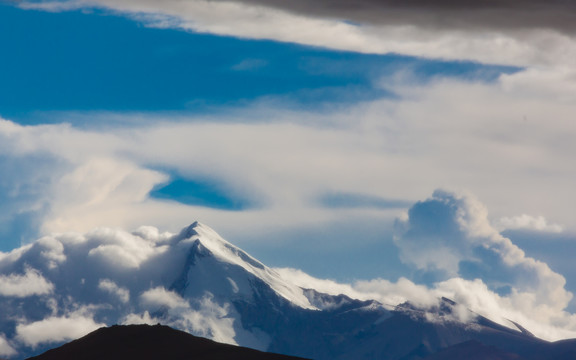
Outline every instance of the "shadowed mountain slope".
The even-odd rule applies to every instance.
[[[506,352],[491,346],[486,346],[479,342],[472,340],[446,348],[437,353],[427,357],[423,360],[451,360],[455,359],[478,360],[526,360],[518,355]]]

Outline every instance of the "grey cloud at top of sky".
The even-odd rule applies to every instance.
[[[365,23],[384,25],[391,25],[416,24],[420,26],[445,29],[464,28],[489,28],[493,27],[506,29],[539,28],[550,28],[573,35],[576,30],[576,2],[557,0],[548,1],[530,0],[480,0],[466,0],[462,1],[446,0],[427,1],[423,0],[362,0],[358,1],[342,0],[323,0],[315,1],[297,0],[293,1],[265,0],[235,0],[240,2],[265,6],[271,6],[305,15],[332,17]]]

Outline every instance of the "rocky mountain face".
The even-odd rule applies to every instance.
[[[81,239],[55,238],[33,245],[16,255],[0,259],[0,271],[28,271],[37,283],[42,279],[51,288],[44,293],[18,297],[0,296],[0,305],[4,310],[0,317],[0,338],[14,351],[6,357],[23,358],[35,355],[75,337],[66,330],[78,323],[86,324],[82,329],[117,324],[161,323],[192,334],[223,342],[270,352],[320,360],[360,360],[481,359],[566,360],[576,358],[576,339],[552,343],[535,337],[520,325],[506,327],[469,311],[448,299],[441,299],[437,306],[423,309],[406,302],[393,308],[374,301],[361,301],[342,295],[336,296],[324,294],[312,289],[302,289],[283,278],[276,272],[225,240],[207,226],[195,222],[177,235],[161,235],[143,231],[133,234],[86,236]]]

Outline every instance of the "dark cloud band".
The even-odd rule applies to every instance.
[[[305,15],[338,18],[354,22],[382,25],[407,25],[414,24],[425,27],[445,29],[509,29],[547,28],[570,34],[576,34],[576,1],[570,0],[553,0],[549,1],[533,0],[367,0],[317,0],[313,1],[305,0],[234,0],[239,2],[277,8]]]

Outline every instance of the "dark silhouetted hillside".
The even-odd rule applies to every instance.
[[[29,360],[119,360],[224,360],[239,360],[243,359],[258,360],[296,360],[301,358],[262,352],[252,349],[219,343],[199,337],[161,325],[152,326],[146,325],[129,325],[127,326],[114,326],[106,328],[101,328],[79,339],[31,358]]]

